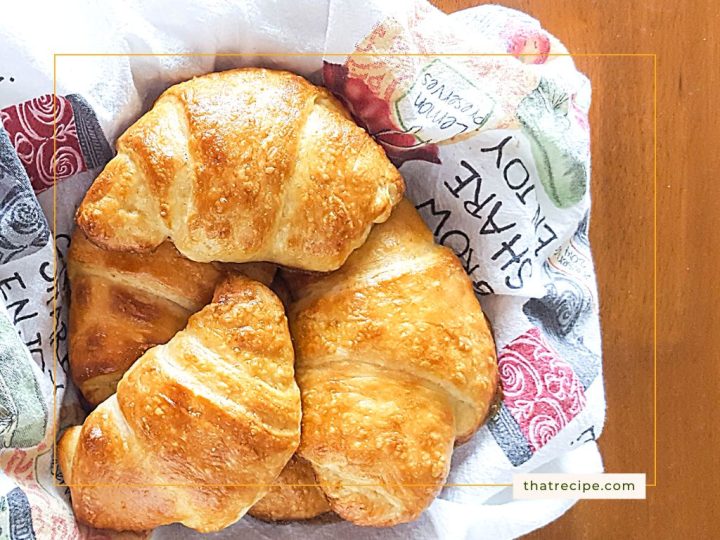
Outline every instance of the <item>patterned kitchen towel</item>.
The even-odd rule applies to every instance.
[[[506,484],[518,472],[599,472],[603,468],[595,441],[602,431],[605,413],[597,291],[588,235],[590,201],[589,82],[575,67],[562,44],[527,15],[489,4],[447,16],[421,0],[399,2],[331,0],[310,3],[214,0],[200,4],[184,0],[159,0],[131,5],[87,2],[80,8],[60,3],[45,3],[41,20],[32,1],[17,4],[14,17],[0,18],[0,47],[5,55],[0,71],[0,292],[5,309],[0,315],[0,434],[5,448],[0,451],[0,538],[106,538],[108,533],[90,530],[75,523],[61,475],[55,474],[53,440],[64,427],[83,420],[76,392],[68,381],[66,272],[65,263],[76,206],[112,153],[111,144],[170,85],[198,74],[247,65],[289,69],[329,88],[380,143],[405,177],[409,195],[439,242],[454,250],[466,269],[495,333],[504,398],[497,414],[471,440],[455,449],[449,483]],[[505,487],[447,487],[416,523],[370,531],[344,522],[265,524],[247,517],[215,537],[261,536],[265,538],[512,538],[543,525],[565,512],[574,501],[514,501]],[[198,535],[178,525],[157,529],[155,538],[194,538]],[[53,56],[54,52],[116,53],[111,56]],[[143,53],[200,53],[209,54],[152,56]]]

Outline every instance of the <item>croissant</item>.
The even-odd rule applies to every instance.
[[[106,251],[93,245],[80,230],[75,229],[68,257],[68,273],[71,281],[70,340],[70,356],[73,379],[91,405],[95,406],[115,392],[117,383],[130,365],[149,348],[166,342],[186,324],[190,315],[209,303],[215,286],[225,274],[224,270],[229,267],[267,285],[272,284],[272,290],[284,304],[289,301],[289,291],[278,274],[273,282],[275,267],[265,263],[249,263],[223,266],[211,263],[197,263],[182,257],[170,243],[163,243],[154,252],[139,254]],[[293,456],[265,497],[248,511],[254,517],[269,520],[307,519],[330,511],[321,488],[312,485],[316,482],[312,468],[301,458]]]
[[[300,435],[300,396],[293,375],[293,349],[283,308],[276,296],[261,284],[244,277],[233,277],[217,287],[211,303],[189,319],[188,325],[166,344],[149,349],[126,373],[113,394],[89,415],[82,426],[66,430],[58,444],[58,459],[65,481],[70,486],[75,516],[94,527],[118,530],[145,530],[176,521],[203,532],[220,530],[238,520],[267,490],[296,450]]]
[[[381,149],[327,90],[312,85],[301,77],[287,72],[250,68],[209,74],[172,87],[160,96],[153,108],[118,138],[116,155],[91,186],[78,210],[76,221],[92,242],[110,250],[147,251],[170,239],[184,256],[199,262],[218,261],[233,262],[266,261],[307,270],[326,271],[337,269],[354,249],[362,245],[373,223],[385,221],[405,190],[402,178]]]
[[[72,236],[71,247],[68,254],[68,275],[71,287],[71,297],[69,317],[69,355],[72,378],[88,402],[94,407],[114,393],[118,382],[129,366],[149,348],[166,342],[186,325],[189,317],[210,302],[215,287],[227,272],[220,265],[193,262],[180,255],[171,243],[163,243],[153,252],[138,254],[106,251],[89,242],[82,232],[76,229]],[[235,264],[232,269],[267,284],[273,279],[275,267],[264,263]]]
[[[387,222],[374,228],[365,244],[351,255],[342,269],[327,275],[285,274],[294,299],[288,315],[296,352],[296,377],[302,393],[302,437],[298,454],[310,463],[334,513],[359,525],[388,526],[415,519],[432,501],[447,478],[454,443],[469,439],[485,419],[495,393],[498,378],[495,348],[491,332],[462,264],[449,249],[434,244],[432,235],[410,203],[403,200]]]
[[[248,513],[253,517],[267,521],[304,520],[313,518],[331,511],[323,491],[318,485],[314,472],[309,463],[296,455],[287,464],[266,495],[251,508]]]
[[[265,496],[252,507],[248,513],[253,517],[267,521],[305,520],[313,518],[330,511],[324,492],[317,484],[317,480],[310,464],[296,454],[288,463]],[[286,308],[292,303],[290,292],[281,274],[277,273],[270,287]]]

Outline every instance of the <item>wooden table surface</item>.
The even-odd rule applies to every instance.
[[[530,13],[574,53],[657,53],[657,486],[648,488],[647,501],[581,501],[562,518],[528,537],[535,539],[576,538],[715,538],[720,536],[720,471],[717,456],[720,439],[714,412],[720,402],[720,356],[711,336],[720,336],[718,261],[720,257],[720,154],[717,147],[719,107],[709,99],[720,83],[720,4],[713,1],[646,0],[638,2],[615,0],[499,0],[500,4]],[[653,58],[576,58],[577,65],[593,83],[592,128],[592,197],[591,238],[599,284],[608,418],[600,442],[607,472],[646,472],[653,483],[653,67]],[[478,0],[435,0],[435,5],[448,12],[478,5]]]

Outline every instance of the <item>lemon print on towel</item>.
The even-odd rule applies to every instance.
[[[587,145],[584,137],[578,137],[577,129],[568,113],[569,105],[568,95],[556,86],[552,81],[543,78],[535,89],[519,103],[517,114],[523,132],[528,136],[542,185],[550,200],[559,208],[568,208],[581,201],[588,187]]]

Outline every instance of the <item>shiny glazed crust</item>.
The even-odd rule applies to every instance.
[[[457,258],[448,249],[435,244],[432,235],[409,202],[403,200],[386,223],[375,227],[364,245],[351,255],[343,268],[326,276],[284,272],[295,300],[288,313],[295,346],[297,380],[302,392],[303,420],[299,455],[311,463],[334,512],[359,525],[386,526],[413,520],[430,504],[447,478],[454,443],[471,437],[486,417],[497,386],[497,362],[492,335],[469,280]]]
[[[118,138],[116,157],[110,161],[86,195],[76,215],[78,225],[94,243],[108,249],[139,252],[153,249],[169,238],[183,255],[198,262],[220,261],[231,262],[266,261],[308,270],[323,271],[338,269],[352,251],[362,245],[373,223],[385,221],[405,190],[401,176],[372,138],[352,121],[343,107],[324,89],[312,85],[302,78],[289,72],[248,68],[209,74],[171,87],[158,99],[153,108]]]
[[[215,287],[228,271],[239,272],[267,284],[272,281],[275,270],[273,265],[262,263],[227,265],[196,263],[185,258],[169,243],[163,243],[155,251],[139,254],[106,251],[93,245],[77,228],[73,234],[68,257],[68,273],[71,289],[69,321],[69,355],[72,378],[90,404],[95,406],[114,393],[118,382],[128,368],[149,348],[166,342],[186,325],[189,317],[210,302]]]
[[[148,350],[126,373],[114,394],[89,415],[83,425],[66,430],[58,445],[58,459],[65,481],[70,485],[75,516],[94,527],[118,530],[145,530],[177,521],[202,532],[217,531],[237,521],[268,489],[257,484],[271,484],[297,449],[300,433],[300,395],[293,376],[293,349],[282,305],[275,295],[263,285],[243,277],[234,277],[219,286],[211,303],[189,319],[188,325],[167,343]]]

